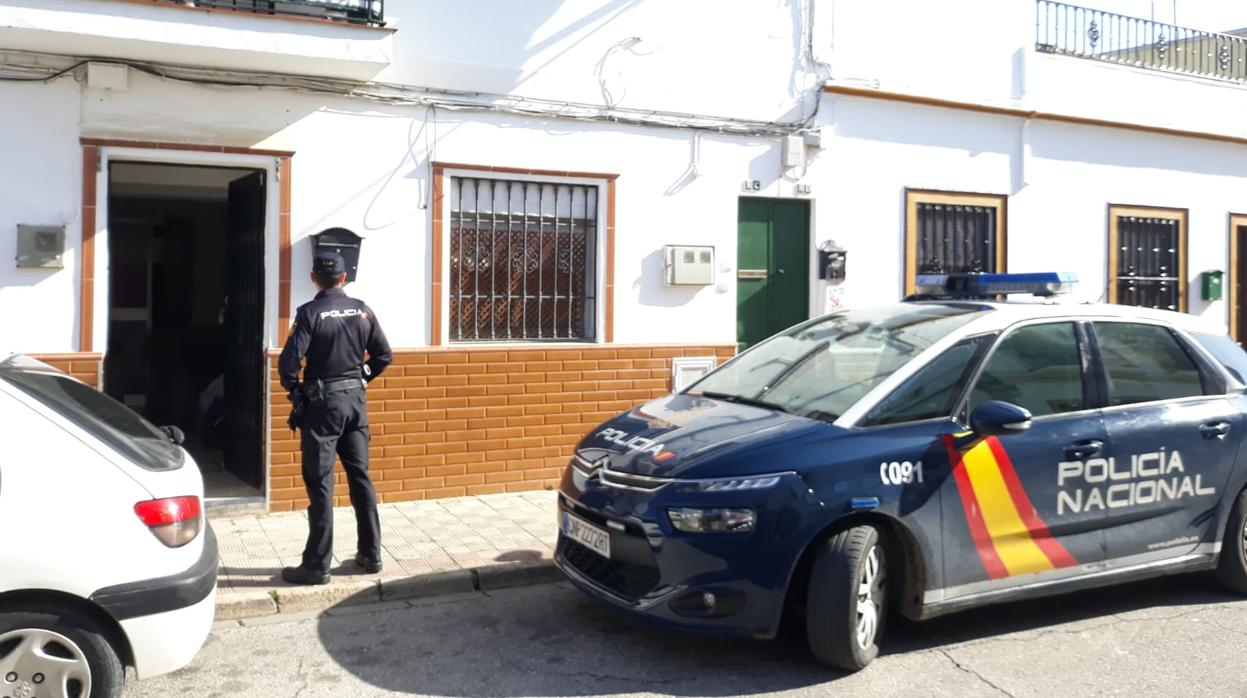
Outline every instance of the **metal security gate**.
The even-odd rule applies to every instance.
[[[922,202],[917,204],[916,270],[918,274],[974,272],[989,273],[998,271],[996,243],[998,211],[996,207]]]
[[[1183,310],[1180,273],[1181,221],[1175,218],[1147,217],[1128,215],[1116,215],[1116,247],[1112,302],[1119,304],[1171,310]]]
[[[597,186],[452,177],[450,218],[449,327],[451,341],[592,340],[596,334],[596,274],[599,190]]]

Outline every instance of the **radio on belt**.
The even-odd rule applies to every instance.
[[[1040,272],[1036,273],[962,273],[917,275],[914,293],[909,299],[930,298],[954,298],[985,299],[1000,295],[1023,294],[1046,297],[1073,292],[1078,277],[1070,272]]]

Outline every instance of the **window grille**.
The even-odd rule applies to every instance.
[[[928,203],[918,203],[917,269],[919,274],[970,272],[992,273],[996,271],[995,235],[997,210],[993,207]]]
[[[597,186],[540,182],[452,177],[450,200],[449,332],[451,341],[593,340],[595,336],[599,190]]]
[[[1006,197],[997,195],[913,190],[906,190],[906,293],[913,293],[916,275],[947,273],[991,273],[1004,271],[1005,211]]]
[[[1116,261],[1112,286],[1115,293],[1111,301],[1119,304],[1173,310],[1183,310],[1183,302],[1180,273],[1180,253],[1183,238],[1182,221],[1178,218],[1115,214]]]

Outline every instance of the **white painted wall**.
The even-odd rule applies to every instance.
[[[1199,272],[1210,269],[1227,270],[1228,213],[1247,210],[1247,146],[1105,128],[1063,124],[856,97],[827,97],[825,148],[807,175],[819,193],[815,241],[834,238],[850,250],[845,295],[850,306],[894,300],[902,296],[904,189],[910,187],[1008,195],[1007,263],[1009,271],[1074,271],[1080,278],[1079,298],[1101,300],[1106,284],[1108,204],[1189,208],[1188,254],[1189,312],[1226,323],[1226,303],[1199,300]]]
[[[564,123],[532,118],[375,105],[368,102],[278,91],[224,91],[132,74],[126,91],[83,89],[67,78],[50,86],[7,87],[5,104],[22,104],[4,123],[4,138],[23,144],[18,159],[48,169],[46,178],[32,180],[25,171],[0,163],[0,192],[22,191],[23,208],[4,207],[4,216],[24,220],[65,214],[76,219],[80,194],[80,136],[131,140],[218,143],[295,151],[292,182],[293,306],[311,299],[309,235],[335,225],[349,228],[366,237],[358,280],[349,290],[374,306],[395,346],[423,346],[429,342],[428,271],[430,248],[429,161],[617,174],[615,337],[616,342],[677,343],[734,342],[736,204],[743,180],[754,175],[778,187],[778,149],[772,140],[720,135],[704,136],[695,152],[692,132],[608,124]],[[37,273],[44,282],[34,290],[5,278],[0,303],[30,300],[32,317],[50,318],[44,330],[20,332],[17,350],[75,351],[78,229],[70,227],[66,270]],[[720,286],[672,287],[662,282],[660,251],[664,244],[713,244],[719,252]],[[102,212],[98,221],[95,349],[106,347],[107,270],[106,217]],[[161,161],[207,162],[203,154],[146,153]],[[273,317],[269,333],[275,343],[285,336]],[[252,167],[258,163],[219,160],[212,163]],[[24,195],[37,182],[37,195]]]
[[[0,355],[13,351],[40,352],[70,351],[76,349],[79,290],[79,257],[82,155],[78,143],[79,92],[72,82],[47,86],[0,83],[0,194],[0,309],[5,319],[0,336]],[[60,225],[66,226],[66,248],[63,270],[16,269],[17,224]]]
[[[902,93],[1090,118],[1247,137],[1247,123],[1237,116],[1247,109],[1247,91],[1235,84],[1036,51],[1036,0],[958,0],[954,3],[919,0],[820,0],[816,7],[816,45],[829,66],[832,82]],[[1148,16],[1147,3],[1135,3],[1135,15]]]
[[[309,300],[310,234],[337,225],[366,236],[359,280],[350,291],[372,303],[396,346],[413,347],[429,343],[430,161],[617,174],[615,340],[628,343],[734,342],[736,209],[746,180],[760,183],[750,195],[792,197],[798,184],[813,185],[813,243],[834,239],[850,250],[846,300],[852,306],[900,297],[905,186],[1009,194],[1009,269],[1072,269],[1094,290],[1103,287],[1107,203],[1190,207],[1191,311],[1222,318],[1225,308],[1196,301],[1198,271],[1225,267],[1225,214],[1247,209],[1244,146],[824,94],[818,119],[825,146],[806,169],[783,170],[779,140],[514,115],[401,106],[284,90],[198,86],[130,72],[127,90],[89,89],[66,77],[45,85],[0,85],[0,251],[11,249],[18,222],[66,222],[69,245],[64,271],[14,270],[9,254],[0,254],[0,307],[22,330],[4,334],[0,350],[76,351],[81,136],[293,150],[293,305]],[[603,102],[596,64],[619,105],[755,118],[791,118],[808,107],[794,97],[813,76],[798,69],[800,2],[605,0],[524,4],[490,0],[491,11],[467,16],[458,4],[389,0],[397,56],[382,78],[418,84]],[[899,0],[864,3],[816,0],[816,56],[831,63],[834,79],[956,99],[1016,105],[1043,99],[1055,109],[1105,114],[1135,105],[1141,119],[1222,119],[1225,129],[1238,111],[1219,109],[1247,92],[1060,57],[1033,55],[1033,0],[965,0],[959,14]],[[719,284],[706,287],[669,287],[662,283],[660,252],[663,244],[712,244],[718,252]],[[106,303],[106,253],[97,248],[97,302]],[[997,32],[969,32],[964,16],[983,18]],[[1099,91],[1077,81],[1113,73],[1125,88],[1098,78]],[[822,284],[814,282],[809,296],[815,313],[822,308]],[[0,0],[0,7],[43,7],[28,0]],[[275,344],[284,334],[273,316],[269,334]],[[1182,109],[1198,97],[1215,108]],[[628,50],[617,46],[630,35],[643,39]]]
[[[801,98],[813,79],[801,70],[803,0],[685,0],[676,4],[667,0],[477,0],[465,3],[442,0],[386,0],[386,29],[366,28],[162,6],[91,0],[0,0],[0,46],[19,50],[123,58],[187,65],[373,80],[379,82],[624,107],[760,119],[798,118],[815,103]]]

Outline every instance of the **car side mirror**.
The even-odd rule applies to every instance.
[[[178,426],[164,426],[159,429],[164,432],[169,440],[176,445],[182,445],[185,439],[185,434]]]
[[[977,434],[981,436],[1001,436],[1023,432],[1031,426],[1032,415],[1029,411],[1017,405],[1001,401],[988,401],[975,408],[970,416],[970,427]]]

